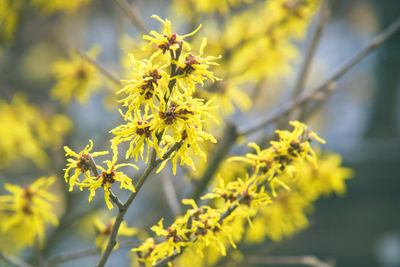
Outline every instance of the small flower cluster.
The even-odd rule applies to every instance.
[[[0,235],[2,240],[8,240],[10,247],[14,246],[18,249],[27,246],[33,246],[37,240],[40,244],[44,241],[45,229],[46,225],[50,224],[54,225],[58,225],[58,220],[54,212],[54,204],[57,200],[56,196],[48,192],[48,188],[55,182],[55,177],[41,177],[29,186],[21,187],[17,185],[5,184],[5,189],[12,194],[8,195],[0,196]]]
[[[108,154],[108,151],[105,151],[90,153],[93,147],[93,142],[89,140],[90,144],[85,147],[80,153],[76,153],[66,146],[64,147],[67,157],[73,157],[77,159],[68,158],[68,162],[64,177],[66,182],[70,185],[70,190],[71,192],[76,184],[82,191],[84,188],[90,191],[89,203],[95,195],[97,189],[103,188],[105,192],[104,197],[107,205],[110,210],[114,207],[110,201],[111,187],[115,182],[120,182],[120,187],[135,193],[135,189],[132,183],[132,179],[122,172],[116,170],[120,168],[128,166],[138,169],[137,165],[126,163],[117,165],[118,153],[117,147],[113,146],[113,156],[111,161],[107,160],[103,161],[107,166],[106,169],[99,165],[96,165],[93,159],[95,157]],[[82,173],[85,178],[81,181],[79,177]],[[71,177],[70,172],[73,168],[75,170]],[[100,168],[101,174],[97,173]]]
[[[115,136],[112,140],[114,147],[123,142],[129,142],[129,148],[126,153],[126,158],[133,158],[137,161],[140,156],[143,160],[143,154],[146,150],[146,163],[149,157],[150,147],[154,149],[160,159],[165,159],[158,171],[163,168],[168,160],[172,161],[175,175],[178,159],[182,165],[188,165],[195,169],[193,161],[190,156],[191,151],[200,154],[205,160],[205,155],[200,148],[200,144],[205,141],[216,142],[213,136],[203,130],[203,124],[206,119],[217,121],[211,113],[215,109],[213,105],[214,99],[207,101],[194,97],[197,86],[203,86],[206,80],[214,81],[219,79],[208,69],[212,65],[216,65],[215,61],[218,57],[203,57],[206,40],[204,40],[197,55],[190,51],[190,46],[185,39],[200,31],[201,25],[194,31],[185,35],[180,35],[171,31],[171,21],[162,19],[154,15],[163,25],[164,29],[162,33],[152,31],[142,38],[148,41],[150,46],[157,48],[149,59],[138,60],[131,54],[131,61],[133,66],[131,79],[122,81],[128,84],[117,93],[124,96],[120,101],[127,110],[121,113],[126,123],[119,126],[111,131]],[[176,149],[168,157],[164,158],[165,153],[172,148]]]
[[[156,263],[162,259],[176,253],[180,254],[185,249],[195,251],[198,255],[202,255],[204,249],[212,245],[217,248],[221,255],[226,255],[226,239],[234,246],[234,232],[239,228],[243,228],[245,222],[251,223],[251,218],[255,216],[261,208],[273,204],[273,197],[277,195],[277,188],[284,188],[290,190],[286,184],[278,178],[281,174],[289,175],[293,179],[299,170],[299,165],[309,162],[315,165],[315,154],[310,145],[311,139],[325,142],[320,138],[305,125],[295,120],[290,124],[294,127],[294,131],[277,131],[280,141],[272,141],[270,148],[262,150],[254,143],[249,145],[256,149],[257,154],[248,154],[244,157],[234,157],[230,161],[240,161],[251,164],[254,168],[251,176],[247,175],[243,179],[239,178],[229,182],[225,183],[223,178],[219,177],[219,185],[210,193],[202,197],[202,199],[211,199],[221,204],[216,208],[207,205],[198,207],[193,199],[183,200],[183,203],[192,206],[183,217],[178,217],[170,227],[164,229],[162,222],[152,228],[157,236],[164,236],[165,240],[157,245],[154,240],[148,240],[141,246],[132,250],[138,252],[138,258],[148,266]],[[235,225],[240,222],[241,226]]]
[[[287,236],[291,236],[294,233],[308,226],[308,220],[307,216],[313,209],[313,203],[323,195],[327,196],[334,192],[341,196],[345,191],[345,181],[353,176],[351,169],[341,167],[341,159],[339,155],[329,152],[321,153],[317,150],[317,164],[309,162],[305,162],[297,167],[296,180],[284,175],[278,176],[290,186],[291,191],[283,190],[278,190],[273,198],[273,204],[260,209],[258,216],[253,221],[253,226],[247,230],[245,241],[249,243],[256,243],[263,242],[267,237],[274,241],[278,241]]]

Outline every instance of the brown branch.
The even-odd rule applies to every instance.
[[[116,84],[116,85],[121,86],[122,84],[119,79],[112,74],[103,64],[91,58],[83,51],[79,49],[75,49],[76,53],[77,53],[86,61],[90,64],[97,68],[97,69],[111,81]]]
[[[305,91],[295,98],[291,100],[269,113],[263,118],[259,120],[255,123],[239,131],[239,135],[247,135],[262,129],[271,123],[274,122],[282,116],[286,115],[296,108],[300,107],[315,97],[319,97],[321,93],[325,94],[330,87],[329,85],[336,81],[346,73],[355,65],[371,52],[381,45],[398,31],[400,30],[400,16],[387,28],[381,33],[376,36],[363,48],[352,57],[342,66],[336,71],[323,83],[318,87],[308,91]]]
[[[89,248],[82,250],[73,252],[69,252],[56,256],[49,260],[45,266],[47,267],[51,267],[56,266],[61,263],[77,259],[84,257],[95,255],[100,253],[101,251],[100,249],[96,247],[91,247],[93,248]]]
[[[329,10],[330,0],[323,0],[321,5],[320,12],[315,30],[312,35],[310,44],[307,50],[305,59],[298,76],[292,98],[296,97],[303,91],[305,84],[307,78],[310,70],[312,60],[313,60],[316,50],[321,38],[324,29],[329,18]]]
[[[7,254],[8,253],[2,252],[0,249],[0,259],[4,260],[4,261],[12,266],[21,267],[33,267],[33,266],[19,259]]]
[[[315,267],[332,267],[332,265],[320,260],[314,256],[274,256],[262,257],[252,256],[254,257],[249,257],[243,264],[244,266],[253,265],[267,265],[271,264],[278,265],[303,265]]]
[[[139,30],[141,34],[144,34],[148,32],[144,23],[140,17],[139,12],[135,6],[131,4],[130,4],[125,0],[113,0],[121,9],[130,19],[133,25]]]

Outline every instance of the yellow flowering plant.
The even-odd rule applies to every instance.
[[[179,19],[164,19],[157,15],[150,16],[160,29],[148,31],[135,5],[122,0],[113,0],[130,18],[142,36],[140,40],[123,35],[120,78],[98,61],[100,46],[94,45],[86,53],[76,48],[68,58],[55,60],[53,66],[54,84],[49,87],[49,97],[54,100],[50,105],[32,104],[21,94],[15,94],[11,101],[0,100],[0,177],[26,157],[43,172],[62,173],[62,179],[56,175],[39,178],[25,186],[5,183],[5,194],[0,195],[0,237],[10,244],[0,244],[0,260],[19,266],[52,266],[92,254],[101,254],[96,260],[96,267],[122,263],[115,257],[110,257],[117,249],[128,247],[132,266],[248,266],[249,248],[286,240],[309,226],[316,200],[334,194],[340,196],[346,192],[346,182],[354,175],[352,170],[343,166],[340,155],[319,148],[327,142],[305,123],[309,114],[325,100],[334,87],[334,82],[371,50],[379,45],[400,29],[400,21],[372,41],[369,50],[364,50],[318,88],[303,90],[313,52],[308,52],[298,83],[289,100],[267,114],[259,113],[277,99],[266,101],[262,94],[281,78],[289,76],[299,60],[300,52],[297,43],[302,42],[315,15],[319,12],[318,28],[328,7],[323,0],[203,0],[173,0],[170,9]],[[17,28],[18,15],[30,4],[46,15],[58,12],[71,13],[88,4],[90,0],[59,1],[27,0],[0,0],[0,38],[10,40]],[[70,227],[86,231],[79,217],[90,217],[90,224],[95,233],[91,238],[92,247],[85,250],[49,256],[53,247]],[[65,137],[72,127],[71,119],[54,111],[61,110],[84,123],[94,123],[97,115],[103,129],[89,134],[90,126],[82,130],[88,143],[80,144]],[[114,103],[108,106],[118,120],[101,113],[97,100],[103,96]],[[26,248],[32,248],[38,259],[26,257],[27,264],[16,256]],[[85,109],[96,91],[96,98],[93,109]],[[276,99],[288,92],[267,92]],[[100,219],[99,210],[107,212],[107,221]],[[76,237],[72,235],[62,245],[62,250]],[[166,201],[158,199],[160,187],[164,193]],[[154,188],[146,188],[152,177]],[[63,152],[62,168],[58,163]],[[78,123],[76,135],[82,132]],[[270,136],[265,133],[273,128]],[[27,175],[20,170],[19,176]]]

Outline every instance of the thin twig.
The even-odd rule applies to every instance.
[[[4,260],[7,263],[13,265],[11,266],[22,267],[33,267],[33,266],[19,259],[7,254],[7,253],[0,251],[0,259]]]
[[[122,85],[121,80],[116,77],[101,63],[91,58],[83,51],[77,48],[76,50],[75,48],[76,53],[78,53],[82,58],[95,67],[111,81],[117,85],[120,86]]]
[[[175,216],[178,216],[181,212],[181,211],[177,194],[172,180],[170,176],[166,174],[163,173],[161,178],[163,186],[163,190],[167,201],[170,208]]]
[[[264,257],[252,256],[245,260],[242,265],[246,266],[251,265],[267,265],[271,264],[278,265],[303,265],[315,267],[332,267],[331,265],[326,262],[320,260],[314,256],[272,256]]]
[[[89,247],[91,248],[87,248],[77,251],[63,253],[54,257],[47,261],[46,267],[52,267],[56,266],[61,263],[70,261],[89,256],[96,255],[101,253],[101,249],[97,247]],[[131,247],[132,245],[132,240],[123,240],[118,242],[121,248],[122,247],[127,247],[127,246]]]
[[[330,84],[336,81],[346,73],[367,55],[382,44],[399,30],[400,30],[400,16],[387,28],[381,33],[376,36],[363,48],[352,57],[341,67],[336,71],[321,85],[316,88],[302,93],[296,98],[289,101],[265,116],[253,124],[239,131],[239,135],[247,135],[262,129],[266,126],[280,118],[282,116],[287,114],[296,108],[301,106],[316,96],[319,96],[319,93],[325,93]]]
[[[139,13],[135,6],[134,7],[131,3],[130,5],[126,0],[113,0],[130,19],[133,24],[141,33],[142,34],[144,34],[148,32],[144,23],[140,17]]]
[[[316,50],[321,38],[324,29],[329,18],[329,13],[330,0],[322,1],[320,12],[315,30],[312,35],[310,44],[307,50],[305,59],[298,76],[292,98],[296,97],[303,91],[310,69],[312,60],[313,60]]]
[[[46,265],[44,266],[49,267],[57,266],[60,263],[69,261],[88,256],[96,255],[96,254],[100,253],[100,249],[96,247],[86,249],[82,250],[73,252],[69,252],[56,256],[48,261]]]

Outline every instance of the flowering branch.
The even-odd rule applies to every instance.
[[[168,159],[170,155],[181,147],[182,142],[180,142],[171,147],[165,154],[163,159],[156,159],[156,153],[154,148],[151,153],[151,158],[149,164],[147,168],[144,172],[135,186],[136,192],[132,192],[127,200],[124,204],[120,205],[116,203],[118,206],[118,214],[115,220],[115,222],[111,231],[110,237],[107,246],[100,259],[96,266],[100,267],[104,266],[108,258],[116,244],[116,239],[120,226],[127,211],[139,192],[145,181],[155,167],[156,168],[164,159]],[[113,198],[111,199],[115,202]]]

